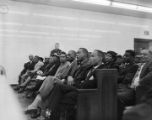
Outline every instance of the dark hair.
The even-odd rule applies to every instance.
[[[124,51],[127,52],[133,57],[135,57],[135,51],[133,50],[128,50]]]
[[[39,57],[40,56],[36,55],[33,57],[39,59]]]
[[[37,55],[33,56],[39,58],[39,56]]]
[[[61,55],[62,54],[66,55],[66,52],[63,51],[59,54]]]
[[[38,58],[40,59],[38,60],[43,61],[43,58],[41,57]]]
[[[60,63],[60,59],[59,56],[54,56],[56,55],[52,56],[53,57],[56,59],[55,62],[56,63]]]
[[[111,55],[113,59],[116,59],[117,55],[117,53],[113,51],[106,51],[108,52],[106,53]]]
[[[117,55],[117,58],[124,58],[120,55]]]
[[[78,48],[81,49],[86,56],[87,57],[89,57],[89,53],[87,49],[85,48]]]

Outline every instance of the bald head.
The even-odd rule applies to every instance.
[[[91,64],[94,66],[96,66],[102,64],[102,61],[104,57],[104,53],[102,51],[98,50],[94,50],[91,55],[90,60]]]
[[[150,50],[144,50],[141,52],[142,58],[143,63],[144,62],[151,61],[152,59],[152,51]]]

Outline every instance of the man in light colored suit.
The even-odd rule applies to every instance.
[[[141,100],[143,96],[144,95],[146,94],[149,89],[150,91],[150,89],[152,86],[152,51],[146,51],[142,53],[145,60],[145,64],[142,69],[140,74],[139,81],[139,86],[136,87],[136,102],[139,103],[140,103]]]

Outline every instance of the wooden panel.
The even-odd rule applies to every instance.
[[[101,111],[101,119],[104,120],[117,120],[117,70],[97,70],[96,74],[98,79],[98,85],[100,100],[100,106],[99,104]]]
[[[97,70],[96,72],[98,83],[98,87],[97,89],[79,90],[78,104],[77,113],[77,120],[117,120],[117,97],[116,93],[117,77],[117,71],[115,70]]]
[[[97,91],[95,92],[90,92],[84,93],[84,92],[79,95],[78,109],[77,114],[78,112],[78,116],[77,120],[97,120],[101,119],[99,117],[100,112],[99,114],[99,106],[98,108],[99,103],[99,99],[97,99],[98,94]]]

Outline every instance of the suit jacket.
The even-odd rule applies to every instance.
[[[135,74],[138,68],[138,65],[134,64],[129,64],[124,67],[126,68],[121,69],[119,73],[118,82],[121,84],[123,84],[126,85],[124,84],[129,85],[131,84]]]
[[[33,70],[36,63],[32,62],[28,61],[30,62],[28,62],[24,64],[24,68],[27,70]]]
[[[54,76],[57,70],[60,65],[60,62],[56,62],[58,63],[50,64],[50,67],[49,65],[47,69],[44,73],[44,76],[50,76],[48,75]]]
[[[39,69],[44,73],[49,66],[49,63],[44,63],[44,65]]]
[[[88,73],[86,78],[81,85],[81,88],[84,89],[90,89],[97,88],[97,79],[95,75],[95,70],[98,69],[103,69],[104,67],[104,65],[101,65],[96,68],[92,67]]]
[[[21,72],[19,77],[23,75],[24,74],[29,70],[33,70],[36,63],[30,61],[24,64],[24,68]],[[19,78],[19,79],[20,79],[21,78]]]
[[[78,65],[78,66],[73,76],[74,80],[74,84],[75,82],[74,86],[77,88],[81,88],[81,84],[83,80],[84,81],[86,78],[88,72],[91,68],[91,64],[90,66],[89,61],[86,61],[85,63]]]
[[[140,77],[140,85],[141,85],[144,86],[142,85],[149,87],[151,87],[152,83],[152,61],[148,62],[144,65],[144,66],[141,72]]]
[[[76,71],[78,66],[77,61],[78,60],[75,60],[71,63],[70,68],[68,74],[68,76],[72,76],[73,78],[75,71]]]
[[[65,79],[65,77],[66,77],[69,70],[70,64],[68,61],[66,63],[62,64],[61,63],[55,74],[55,78],[56,77],[59,79]]]

